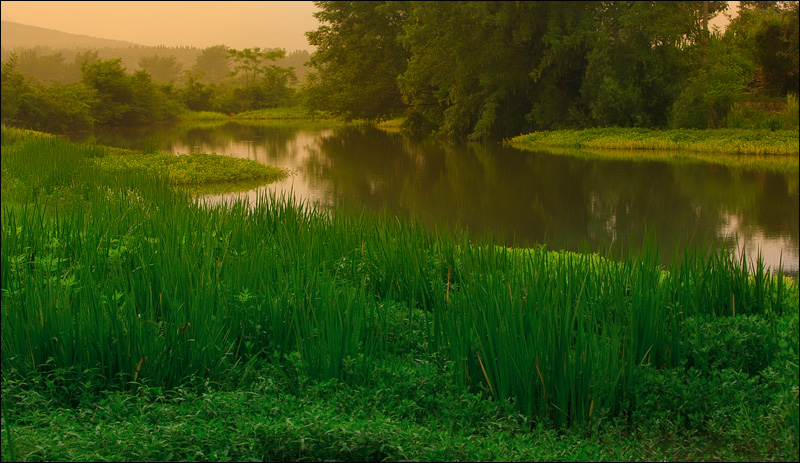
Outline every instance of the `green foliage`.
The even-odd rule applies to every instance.
[[[228,52],[235,65],[231,74],[232,76],[243,75],[245,79],[245,87],[233,89],[233,101],[239,102],[234,112],[271,107],[291,104],[293,93],[291,87],[297,80],[292,68],[283,68],[276,65],[266,65],[267,62],[274,61],[285,57],[286,53],[284,49],[265,50],[255,47],[241,50],[229,49]]]
[[[682,4],[668,2],[655,4],[639,3],[629,4],[614,3],[591,13],[597,15],[596,21],[603,28],[596,32],[589,32],[587,61],[580,92],[593,126],[664,127],[667,110],[680,92],[680,85],[687,75],[692,64],[690,60],[696,45],[686,45],[687,37],[696,43],[703,35],[698,18],[701,14],[698,4]],[[723,2],[710,2],[710,15],[725,7]],[[587,33],[580,29],[578,33]]]
[[[209,111],[212,107],[211,103],[213,96],[213,89],[209,86],[204,84],[199,81],[203,78],[203,73],[198,74],[187,70],[184,74],[184,86],[180,93],[181,100],[187,108],[193,111]]]
[[[798,112],[798,101],[796,95],[789,93],[786,98],[786,102],[781,111],[775,111],[770,109],[767,104],[749,103],[734,103],[725,120],[725,124],[726,128],[745,129],[790,130],[798,128],[799,121]]]
[[[129,76],[121,66],[121,59],[99,61],[85,64],[82,69],[82,83],[95,92],[96,100],[91,107],[91,115],[100,125],[137,125],[174,119],[177,111],[168,101],[166,96],[153,82],[149,74],[143,71],[139,71]]]
[[[766,88],[775,95],[797,94],[799,90],[798,83],[798,27],[798,2],[742,2],[739,17],[733,19],[728,32],[740,45],[743,51],[749,54],[752,60],[757,63],[763,76]]]
[[[140,58],[138,64],[140,68],[149,74],[154,81],[162,83],[174,82],[180,76],[181,70],[181,65],[175,56],[165,56],[153,55],[151,56],[144,56]]]
[[[359,2],[319,2],[322,26],[308,34],[310,42],[319,48],[311,63],[316,69],[303,90],[305,105],[351,118],[379,119],[405,106],[409,129],[428,134],[431,123],[441,133],[451,136],[476,138],[509,136],[533,129],[604,126],[717,128],[725,125],[726,115],[735,103],[744,99],[759,64],[765,73],[779,66],[766,64],[772,55],[782,57],[780,75],[797,77],[789,68],[798,61],[791,53],[794,38],[789,19],[796,16],[796,4],[789,3],[753,23],[746,12],[725,37],[709,36],[704,22],[728,8],[726,2],[605,3],[601,2],[524,3],[516,2],[397,2],[364,4]],[[780,35],[780,45],[768,51],[765,45]],[[402,101],[393,98],[398,88],[402,93]]]
[[[410,104],[409,115],[417,115],[409,124],[416,125],[423,121],[430,121],[437,125],[442,133],[452,136],[469,135],[473,138],[504,136],[520,132],[524,127],[524,115],[528,109],[525,104],[530,98],[531,86],[527,75],[539,50],[532,39],[541,27],[540,10],[546,7],[531,3],[495,2],[412,2],[400,40],[410,55],[407,69],[398,77],[405,100]]]
[[[228,48],[224,45],[217,45],[215,46],[206,48],[200,52],[196,59],[194,64],[191,69],[195,74],[202,75],[202,82],[206,84],[213,83],[220,83],[231,73],[229,64],[230,56]]]
[[[31,93],[23,96],[24,100],[16,116],[17,121],[16,125],[42,131],[57,133],[63,133],[73,131],[83,131],[91,129],[94,124],[94,119],[89,115],[94,96],[93,92],[78,84],[65,85],[54,83],[48,87],[38,84],[34,84]]]
[[[94,99],[94,94],[83,86],[75,84],[65,85],[56,83],[46,86],[16,71],[17,59],[12,55],[2,68],[2,123],[42,131],[61,133],[71,131],[89,130],[93,125],[94,121],[90,114],[91,105]]]
[[[739,54],[724,38],[714,37],[709,41],[708,55],[702,66],[689,78],[686,85],[672,107],[670,114],[670,128],[719,128],[733,105],[744,98],[744,93],[753,76],[754,66],[745,55]]]
[[[308,75],[306,84],[303,90],[305,104],[311,108],[328,112],[346,119],[384,120],[401,113],[404,107],[396,80],[405,68],[408,55],[397,42],[408,9],[407,2],[345,2],[332,1],[316,3],[320,10],[313,15],[323,24],[316,30],[306,33],[310,44],[318,49],[309,62],[317,71]]]
[[[17,61],[18,59],[16,55],[12,54],[6,62],[2,64],[2,74],[0,74],[0,82],[2,90],[1,108],[0,115],[3,124],[13,125],[25,95],[31,91],[29,85],[25,76],[16,70]]]
[[[121,155],[104,156],[95,160],[103,170],[111,172],[125,172],[133,170],[141,170],[146,171],[153,169],[165,173],[171,185],[182,186],[206,184],[211,183],[221,183],[261,181],[267,183],[280,179],[286,175],[282,170],[260,164],[252,160],[220,156],[215,154],[195,153],[177,156],[171,154],[151,152],[145,151],[143,155],[133,153]]]

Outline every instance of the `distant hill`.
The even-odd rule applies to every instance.
[[[50,47],[56,49],[90,48],[94,49],[107,48],[119,48],[142,47],[144,46],[131,42],[98,38],[82,35],[74,34],[2,20],[0,24],[0,41],[3,49],[10,50],[21,48]]]

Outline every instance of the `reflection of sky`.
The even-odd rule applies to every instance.
[[[760,231],[754,231],[742,225],[741,217],[734,215],[727,215],[727,223],[723,223],[719,231],[720,238],[733,238],[737,244],[736,256],[740,256],[743,248],[748,262],[755,264],[760,252],[765,265],[772,267],[776,267],[780,264],[787,273],[797,274],[800,267],[800,253],[797,243],[792,242],[791,237],[785,236],[767,237]]]
[[[283,168],[289,172],[289,176],[282,180],[245,192],[206,196],[204,200],[211,203],[224,202],[246,197],[251,204],[255,204],[257,198],[264,194],[289,195],[303,201],[325,207],[333,207],[334,201],[330,183],[317,181],[307,175],[302,175],[304,165],[310,156],[312,148],[318,148],[318,138],[332,135],[333,130],[321,130],[312,132],[297,131],[293,139],[288,140],[284,146],[277,148],[268,143],[255,140],[230,140],[225,145],[205,144],[190,147],[179,142],[172,143],[172,153],[202,152],[213,153],[254,160],[262,164]]]

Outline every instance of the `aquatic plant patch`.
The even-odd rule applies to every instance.
[[[113,155],[94,159],[100,168],[112,172],[134,170],[157,170],[166,174],[170,183],[177,186],[198,185],[202,184],[262,180],[265,184],[284,178],[287,174],[281,169],[264,165],[251,160],[203,153],[192,153],[184,155],[174,155],[162,153],[144,154],[133,153],[123,155]]]
[[[799,151],[798,144],[799,137],[797,130],[783,130],[725,129],[703,130],[682,129],[678,130],[657,130],[626,128],[595,128],[580,130],[560,130],[530,133],[518,136],[506,141],[510,145],[525,149],[540,147],[551,147],[597,149],[652,150],[675,150],[723,155],[784,155],[797,157]]]

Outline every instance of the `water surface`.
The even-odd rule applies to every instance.
[[[172,153],[207,152],[245,158],[290,170],[288,179],[247,192],[206,198],[214,202],[244,195],[252,199],[267,191],[286,193],[323,208],[364,208],[414,218],[433,228],[465,228],[474,239],[488,239],[506,245],[529,246],[545,243],[549,249],[605,252],[639,248],[648,234],[654,235],[664,264],[688,245],[706,246],[719,242],[744,251],[753,259],[760,251],[766,264],[776,270],[782,260],[785,272],[798,273],[799,202],[797,173],[785,174],[700,163],[677,164],[665,161],[590,160],[582,158],[519,150],[496,143],[472,144],[444,143],[429,139],[420,140],[370,127],[326,128],[320,124],[263,123],[230,123],[206,127],[189,126],[118,129],[94,133],[97,143],[137,149],[152,147]]]

